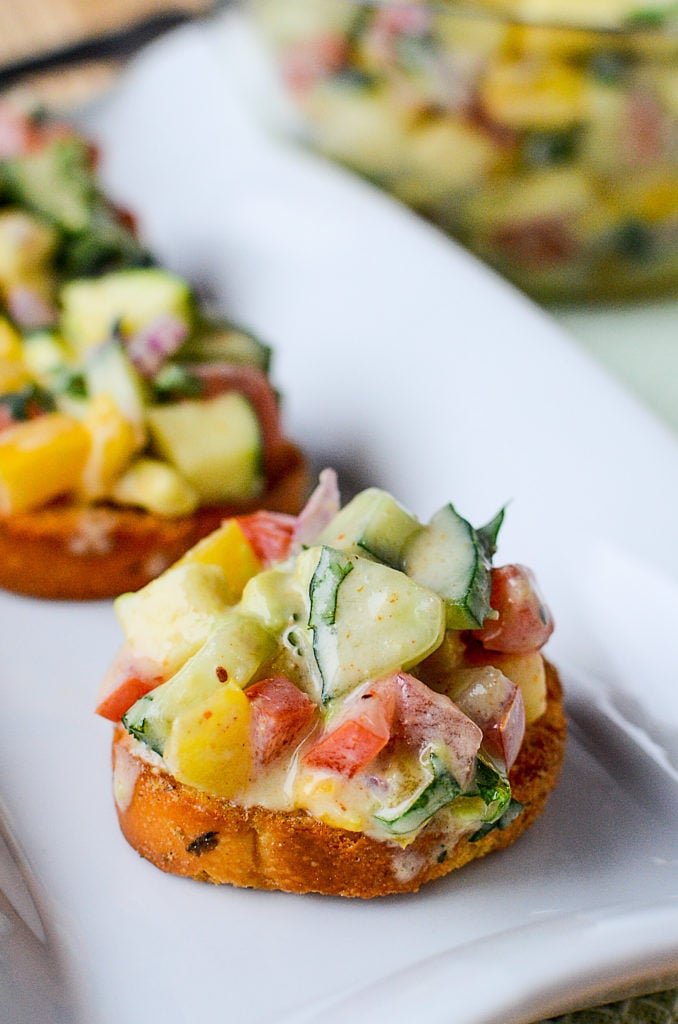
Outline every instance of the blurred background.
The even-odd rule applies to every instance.
[[[390,192],[447,231],[553,313],[587,349],[673,429],[678,429],[678,14],[671,0],[494,0],[387,2],[383,0],[216,0],[111,0],[103,5],[84,0],[0,0],[0,89],[69,112],[107,91],[130,56],[159,33],[196,16],[213,15],[216,27],[228,7],[243,6],[280,89],[298,115],[297,138]]]

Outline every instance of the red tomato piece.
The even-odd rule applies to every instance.
[[[553,620],[548,609],[541,599],[534,576],[529,569],[519,565],[508,565],[492,569],[491,607],[498,613],[498,618],[486,621],[482,629],[473,631],[473,636],[481,642],[485,648],[504,653],[528,653],[539,649],[546,643],[554,628]]]
[[[253,770],[264,767],[301,739],[303,733],[307,731],[316,713],[316,704],[286,676],[276,676],[258,682],[247,688],[244,692],[249,699],[251,715],[250,728],[251,753]]]
[[[449,697],[432,690],[424,683],[405,672],[400,672],[391,678],[397,686],[397,734],[401,741],[419,752],[428,747],[444,746],[447,750],[451,768],[456,779],[464,787],[470,780],[474,770],[475,758],[482,742],[482,731]]]
[[[130,677],[122,682],[116,690],[100,702],[95,710],[97,714],[114,722],[118,722],[134,703],[153,689],[159,684],[152,681],[135,677]]]
[[[312,767],[329,769],[340,773],[350,778],[366,767],[389,742],[396,705],[396,692],[388,679],[377,683],[355,698],[347,715],[339,725],[320,739],[304,756],[304,762]]]
[[[267,567],[285,559],[288,555],[296,522],[296,517],[280,513],[264,511],[258,511],[251,514],[237,517],[237,521],[257,557]]]
[[[99,694],[99,700],[94,712],[114,722],[118,722],[136,701],[165,681],[156,663],[147,658],[137,658],[131,654],[127,648],[122,647],[103,680]]]

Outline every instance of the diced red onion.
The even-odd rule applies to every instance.
[[[20,327],[30,329],[49,326],[57,321],[58,313],[55,307],[30,287],[23,285],[16,285],[7,293],[7,306],[11,317]]]
[[[339,511],[340,499],[336,472],[330,468],[324,468],[319,475],[319,482],[302,510],[298,515],[292,539],[292,546],[294,550],[299,550],[302,545],[313,543],[318,536]]]
[[[127,354],[136,368],[144,377],[151,378],[159,371],[162,366],[179,348],[187,336],[188,326],[183,320],[168,314],[162,314],[153,320],[129,339],[126,344]]]

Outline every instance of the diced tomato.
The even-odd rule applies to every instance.
[[[209,363],[185,364],[186,371],[201,383],[203,396],[207,398],[231,391],[237,391],[250,401],[258,417],[263,441],[264,459],[267,470],[272,466],[283,440],[278,399],[265,372],[256,366],[231,363]]]
[[[580,249],[579,243],[571,227],[561,215],[535,217],[529,221],[519,221],[496,228],[490,239],[491,244],[507,258],[527,268],[540,269],[557,266],[570,261],[576,257]]]
[[[250,702],[250,735],[252,766],[254,771],[269,764],[296,743],[308,729],[316,713],[316,704],[286,676],[276,676],[258,682],[247,688],[245,693]]]
[[[397,738],[418,751],[431,747],[441,746],[446,749],[451,768],[456,779],[464,787],[473,774],[475,758],[482,741],[482,730],[448,697],[432,690],[422,682],[404,671],[390,677],[397,688]]]
[[[165,681],[156,664],[145,658],[136,658],[123,646],[103,680],[99,695],[99,701],[95,709],[96,713],[114,722],[119,722],[123,716],[136,701]]]
[[[521,689],[498,669],[492,666],[463,669],[456,676],[464,685],[460,692],[455,691],[455,704],[479,726],[483,733],[483,745],[488,754],[500,761],[510,770],[522,745],[526,724],[524,703]]]
[[[265,511],[259,511],[247,515],[235,517],[258,559],[267,567],[285,559],[288,555],[296,523],[296,518],[285,514]]]
[[[641,166],[656,165],[661,158],[671,140],[670,121],[664,112],[659,99],[647,90],[637,89],[629,94],[626,106],[625,132],[623,140],[623,153],[632,164]]]
[[[499,614],[497,619],[487,620],[482,629],[473,631],[473,636],[481,642],[485,648],[504,653],[526,653],[540,649],[546,642],[554,630],[553,620],[548,609],[540,597],[535,579],[530,570],[520,565],[508,565],[492,569],[491,607]]]
[[[74,135],[73,129],[65,122],[48,120],[44,122],[20,110],[18,106],[10,101],[0,103],[0,159],[14,158],[38,151],[54,140]]]
[[[284,56],[284,76],[289,88],[298,93],[303,93],[309,90],[317,80],[340,70],[346,62],[348,54],[348,44],[342,35],[337,33],[326,33],[297,46]]]
[[[311,767],[324,768],[338,772],[350,778],[366,767],[389,742],[396,706],[396,692],[393,686],[380,681],[367,690],[358,695],[351,705],[350,711],[340,724],[322,737],[304,756],[304,762]]]

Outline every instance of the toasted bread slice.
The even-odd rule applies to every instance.
[[[407,848],[325,824],[304,811],[276,812],[258,806],[246,808],[188,787],[136,753],[139,749],[122,726],[116,729],[113,742],[114,790],[120,826],[129,843],[145,858],[164,871],[205,881],[299,893],[311,892],[364,898],[415,891],[422,885],[496,849],[508,846],[537,819],[560,774],[566,738],[566,723],[559,679],[555,669],[547,663],[547,705],[545,713],[528,727],[521,751],[510,774],[513,796],[525,806],[523,812],[503,830],[495,829],[474,842],[470,837],[451,841],[435,817]]]
[[[308,490],[309,476],[305,459],[297,447],[289,443],[282,445],[266,491],[255,499],[239,505],[228,504],[203,507],[190,515],[174,519],[165,518],[140,510],[108,505],[81,505],[57,503],[35,511],[0,518],[0,587],[23,595],[54,599],[86,600],[108,598],[127,591],[140,589],[175,561],[190,547],[217,527],[224,518],[262,508],[294,514],[301,508]]]

